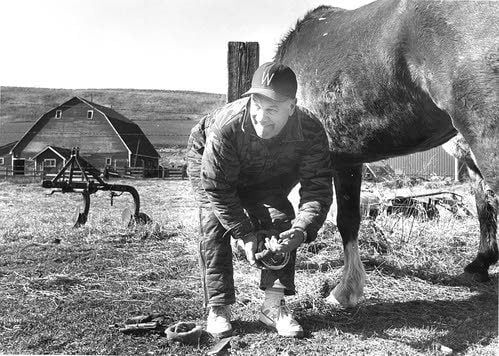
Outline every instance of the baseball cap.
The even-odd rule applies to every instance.
[[[282,64],[274,62],[267,62],[258,67],[252,78],[251,88],[242,95],[245,96],[252,94],[260,94],[276,101],[284,101],[289,99],[293,99],[296,97],[297,85],[296,75],[291,68]]]

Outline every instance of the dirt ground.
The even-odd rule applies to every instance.
[[[135,185],[141,196],[143,210],[154,222],[146,227],[129,230],[121,223],[121,211],[132,203],[124,194],[109,205],[109,194],[102,192],[93,195],[88,224],[78,230],[71,227],[74,207],[82,203],[78,195],[63,194],[45,195],[48,191],[35,184],[0,183],[0,353],[43,354],[204,355],[215,342],[204,335],[197,346],[170,345],[165,337],[157,334],[125,335],[108,326],[136,315],[154,313],[164,314],[167,322],[194,321],[204,325],[205,319],[197,260],[198,225],[196,204],[191,194],[188,181],[135,180],[120,182]],[[364,220],[360,231],[360,250],[367,274],[364,299],[356,308],[338,309],[325,304],[323,298],[324,287],[333,285],[340,276],[343,263],[341,239],[332,220],[326,222],[316,242],[299,248],[296,277],[299,294],[287,300],[306,331],[305,338],[299,340],[283,338],[262,328],[255,319],[263,296],[257,287],[259,272],[241,259],[234,258],[237,302],[233,309],[234,327],[238,335],[231,343],[232,355],[310,355],[343,354],[390,355],[443,354],[494,355],[498,341],[498,265],[491,268],[491,281],[486,283],[468,282],[461,277],[463,267],[475,257],[478,244],[478,220],[474,217],[456,217],[443,209],[438,219],[427,221],[410,217],[381,214],[375,222]],[[466,185],[437,181],[404,188],[404,192],[451,190],[463,194],[466,203],[473,212],[473,199]],[[387,198],[401,191],[379,184],[368,184],[363,188]]]

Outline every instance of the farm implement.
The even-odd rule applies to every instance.
[[[132,186],[120,184],[107,184],[100,176],[100,171],[79,156],[79,147],[74,147],[71,151],[71,156],[54,178],[50,180],[43,180],[42,185],[43,188],[54,189],[46,195],[57,193],[81,193],[84,203],[83,212],[79,206],[76,209],[73,221],[75,228],[83,226],[87,222],[90,205],[90,195],[100,191],[109,191],[111,207],[115,197],[119,197],[125,192],[131,194],[134,202],[134,210],[132,211],[126,207],[122,213],[122,221],[126,226],[131,227],[137,224],[145,224],[152,220],[144,213],[140,212],[140,198],[136,189]]]
[[[440,215],[438,206],[452,213],[455,217],[460,218],[474,215],[466,206],[461,195],[448,191],[440,191],[438,192],[431,192],[413,195],[398,195],[393,198],[383,200],[375,194],[368,193],[361,195],[361,209],[363,214],[370,217],[374,220],[383,211],[387,215],[398,214],[409,217],[421,218],[427,220],[437,219]]]
[[[434,192],[415,195],[403,196],[397,196],[386,203],[385,207],[387,215],[399,213],[406,216],[421,217],[431,220],[439,217],[439,212],[436,206],[439,206],[449,211],[456,217],[472,216],[472,214],[463,202],[463,197],[460,195],[453,192],[443,191],[439,192]]]

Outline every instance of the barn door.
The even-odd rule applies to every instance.
[[[16,175],[24,175],[25,173],[25,160],[23,159],[14,159],[13,162],[13,174]]]

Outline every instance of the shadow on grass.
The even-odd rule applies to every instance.
[[[464,300],[418,300],[402,302],[378,302],[370,300],[357,308],[349,310],[314,311],[302,312],[300,319],[304,327],[310,332],[330,329],[333,334],[344,333],[356,334],[366,338],[377,337],[403,342],[421,351],[427,350],[435,345],[441,344],[451,348],[455,351],[462,352],[474,344],[489,345],[497,335],[497,293],[483,293]]]
[[[486,282],[478,282],[463,273],[454,275],[443,272],[436,272],[432,271],[428,268],[422,267],[414,268],[414,266],[407,266],[399,267],[383,259],[371,258],[362,258],[366,272],[376,269],[383,274],[393,278],[414,277],[418,278],[436,285],[451,286],[462,286],[470,288],[473,291],[482,291],[494,286],[497,287],[498,279],[498,275],[494,274],[490,275],[490,280]]]
[[[445,272],[436,272],[432,271],[428,268],[422,267],[415,267],[410,265],[404,266],[398,266],[380,257],[371,257],[361,256],[366,272],[376,270],[387,276],[398,279],[405,277],[415,277],[433,284],[447,286],[462,286],[470,288],[473,291],[481,291],[485,288],[489,288],[495,286],[497,287],[498,281],[498,274],[490,274],[490,281],[484,282],[478,282],[470,279],[464,272],[456,275],[452,275]],[[296,270],[300,270],[326,272],[342,267],[344,263],[343,259],[337,258],[335,259],[323,259],[320,263],[304,261],[297,261]]]
[[[233,320],[232,323],[234,330],[235,334],[243,335],[250,334],[261,334],[262,332],[267,330],[262,324],[262,323],[257,320],[248,321],[244,320]],[[269,333],[273,333],[270,330]]]

